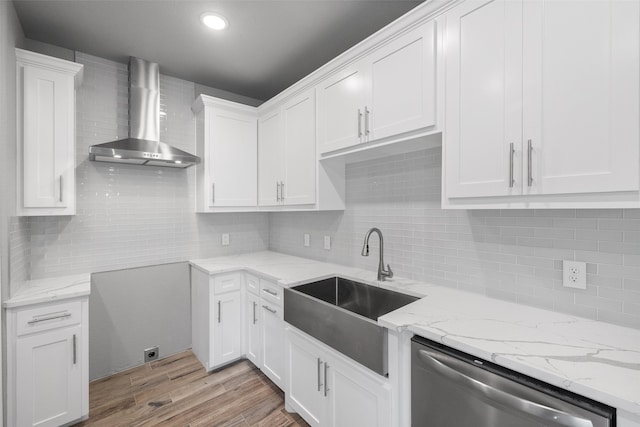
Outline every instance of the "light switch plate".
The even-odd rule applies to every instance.
[[[310,235],[308,234],[304,234],[304,241],[303,243],[305,247],[309,247],[310,245]]]
[[[331,237],[329,236],[324,236],[324,249],[326,250],[330,250],[331,248]]]
[[[222,245],[224,246],[228,246],[230,243],[230,238],[229,233],[223,233],[222,236]]]
[[[586,289],[586,263],[584,262],[573,261],[563,260],[563,286],[566,287],[580,289]]]

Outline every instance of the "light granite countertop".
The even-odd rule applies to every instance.
[[[271,252],[259,252],[232,256],[190,261],[194,267],[211,274],[243,270],[271,279],[287,287],[317,279],[336,275],[421,297],[418,301],[379,318],[377,323],[391,330],[406,330],[495,363],[617,408],[629,414],[636,422],[640,422],[640,331],[634,329],[516,304],[471,293],[401,278],[394,278],[381,283],[376,281],[376,272],[337,265]]]
[[[91,290],[90,281],[90,273],[82,274],[41,279],[26,281],[20,285],[18,292],[2,304],[6,308],[14,308],[34,304],[66,299],[89,295]]]

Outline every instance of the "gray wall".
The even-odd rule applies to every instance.
[[[191,348],[191,307],[188,262],[160,265],[93,274],[89,310],[89,327],[90,379],[97,379],[142,364],[144,349],[157,345],[160,349],[160,358]]]
[[[385,259],[398,275],[516,302],[615,323],[640,329],[640,209],[580,210],[441,210],[441,148],[350,164],[346,171],[346,210],[342,212],[270,214],[270,250],[376,270],[378,249],[368,258],[360,256],[363,236],[368,228],[378,226],[385,235]],[[561,260],[587,261],[587,290],[577,290],[562,287]],[[321,247],[324,233],[332,236],[333,249],[327,252]],[[311,233],[311,247],[303,247],[303,233]],[[371,239],[377,247],[377,237]]]

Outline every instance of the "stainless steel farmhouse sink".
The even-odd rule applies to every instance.
[[[294,326],[381,375],[387,375],[387,334],[385,329],[377,324],[377,318],[419,299],[415,297],[338,277],[333,277],[285,289],[284,298],[284,320]]]

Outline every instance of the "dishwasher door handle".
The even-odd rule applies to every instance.
[[[421,349],[419,353],[420,360],[433,371],[453,382],[464,387],[469,391],[485,400],[491,401],[496,403],[503,407],[511,408],[543,421],[551,426],[566,427],[593,427],[592,421],[527,400],[506,392],[468,376],[446,365],[441,359],[446,357],[434,352]]]

